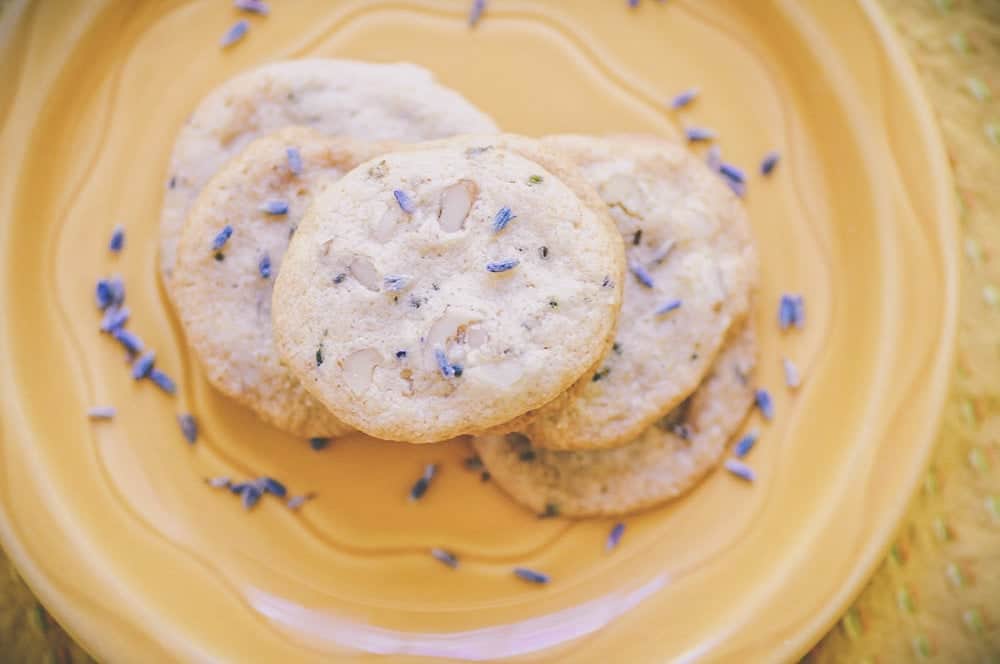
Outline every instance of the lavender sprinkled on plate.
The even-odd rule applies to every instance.
[[[298,148],[294,147],[288,147],[286,150],[287,166],[290,173],[297,176],[303,172],[303,164],[301,154]]]
[[[528,568],[516,567],[513,571],[514,575],[523,580],[530,583],[541,585],[549,583],[550,579],[549,575]]]
[[[287,489],[284,484],[273,478],[269,477],[263,477],[258,480],[258,487],[264,491],[280,498],[286,497]]]
[[[458,559],[454,554],[446,550],[439,548],[433,548],[429,551],[433,557],[448,567],[453,569],[458,567]]]
[[[727,185],[735,195],[741,198],[745,197],[746,193],[746,184],[742,182],[737,181],[730,178],[723,178]]]
[[[739,458],[745,457],[751,450],[757,442],[759,435],[757,431],[750,431],[743,436],[736,444],[734,447],[734,455]]]
[[[176,385],[170,377],[159,369],[153,368],[150,372],[148,378],[164,392],[171,395],[176,394]]]
[[[770,175],[774,170],[778,164],[780,159],[780,154],[776,151],[771,151],[765,155],[760,164],[760,173],[765,176]]]
[[[234,0],[234,7],[240,10],[264,16],[268,15],[270,10],[267,4],[261,0]]]
[[[509,271],[519,265],[519,260],[515,259],[507,259],[499,261],[486,263],[486,270],[492,273],[497,273]]]
[[[731,181],[742,184],[746,182],[746,176],[743,170],[736,166],[724,161],[719,164],[719,172]]]
[[[144,344],[138,336],[124,328],[117,328],[112,332],[113,338],[119,342],[126,350],[130,354],[134,355],[142,352],[144,348]]]
[[[223,476],[215,476],[217,477],[207,478],[206,483],[213,488],[228,488],[230,484],[230,478]]]
[[[616,548],[619,544],[625,530],[625,524],[621,522],[617,522],[612,528],[606,541],[605,547],[606,551],[610,551]]]
[[[123,225],[119,224],[114,227],[109,243],[109,250],[116,254],[121,252],[124,246],[125,240],[125,230]]]
[[[480,20],[486,8],[486,0],[473,0],[471,6],[468,18],[468,23],[470,27],[475,27]]]
[[[792,327],[803,328],[805,323],[805,310],[804,297],[800,294],[783,294],[780,299],[778,316],[779,328],[784,331]]]
[[[410,501],[418,501],[424,496],[437,472],[437,464],[427,464],[424,469],[423,473],[419,479],[415,482],[410,492]]]
[[[132,376],[134,380],[139,380],[147,377],[153,368],[155,363],[155,352],[149,351],[138,358],[132,365]]]
[[[675,110],[683,108],[689,105],[697,98],[699,91],[697,88],[690,88],[674,96],[670,103],[670,107]]]
[[[112,420],[116,415],[116,409],[111,406],[98,406],[88,409],[87,414],[88,418],[92,420]]]
[[[495,214],[492,224],[492,233],[500,233],[508,224],[511,221],[516,218],[509,207],[504,206]]]
[[[772,397],[766,389],[761,388],[756,390],[755,395],[755,403],[762,415],[767,420],[772,420],[774,416],[774,409]]]
[[[271,260],[268,254],[264,253],[261,257],[258,264],[259,275],[264,279],[269,279],[271,275]]]
[[[247,486],[252,486],[252,483],[247,482],[231,483],[227,486],[232,494],[240,495]]]
[[[261,489],[251,483],[246,483],[241,486],[239,493],[241,497],[241,501],[244,508],[249,511],[254,508],[259,501],[263,493]]]
[[[727,459],[724,465],[728,472],[737,477],[748,482],[754,482],[756,478],[754,471],[748,466],[742,462],[735,459]]]
[[[640,283],[647,288],[653,288],[655,284],[653,278],[645,268],[639,263],[635,261],[630,261],[629,265],[629,269]]]
[[[289,204],[287,201],[279,199],[272,199],[267,201],[262,205],[261,210],[267,214],[274,216],[279,216],[286,215],[289,210]]]
[[[309,443],[312,450],[316,451],[320,451],[324,449],[330,445],[331,439],[327,437],[313,437],[309,439]]]
[[[197,441],[198,433],[198,425],[193,415],[185,413],[177,415],[177,420],[182,433],[189,444],[193,444]]]
[[[101,332],[112,333],[121,328],[126,324],[130,316],[130,312],[128,308],[123,306],[116,306],[112,305],[105,310],[100,326]]]
[[[308,501],[313,499],[316,496],[312,492],[295,496],[288,499],[286,506],[293,511],[297,510]]]
[[[665,303],[655,310],[655,314],[658,316],[666,314],[680,308],[682,305],[682,301],[678,299],[674,299]]]
[[[782,361],[786,385],[789,389],[796,389],[801,385],[800,375],[797,367],[790,358],[784,357]]]
[[[230,238],[233,232],[233,229],[231,225],[227,225],[219,231],[212,241],[211,248],[214,251],[219,251],[224,247]]]
[[[106,279],[102,279],[97,282],[95,290],[95,297],[98,308],[103,311],[112,306],[119,306],[123,304],[125,299],[125,288],[124,283],[120,277],[117,276]]]
[[[243,39],[246,35],[250,26],[248,21],[244,19],[238,21],[229,28],[220,40],[220,45],[223,49],[229,47]]]
[[[717,136],[713,130],[706,128],[694,126],[685,127],[685,136],[689,142],[704,142],[712,140]]]
[[[393,195],[399,206],[405,213],[412,214],[415,212],[416,208],[415,204],[410,196],[404,191],[398,189],[393,191]]]

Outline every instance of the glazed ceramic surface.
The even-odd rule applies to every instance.
[[[0,404],[0,533],[4,546],[45,604],[90,651],[105,662],[189,661],[315,662],[386,655],[397,661],[517,657],[525,661],[773,661],[798,657],[833,622],[874,569],[927,459],[947,383],[956,313],[955,216],[945,155],[914,73],[873,2],[646,0],[634,11],[624,2],[495,0],[474,30],[466,25],[467,2],[422,0],[274,2],[267,18],[251,17],[248,37],[224,51],[218,39],[240,17],[227,1],[4,3],[0,9],[0,147],[5,161],[0,173]],[[424,64],[513,132],[671,133],[687,123],[714,128],[725,158],[753,172],[765,152],[777,148],[783,158],[772,178],[751,177],[747,202],[763,269],[755,323],[761,347],[757,381],[776,397],[774,422],[750,421],[762,436],[748,460],[758,474],[751,486],[718,471],[681,501],[627,519],[625,538],[611,555],[603,546],[612,521],[537,519],[461,465],[469,450],[462,441],[424,447],[349,438],[320,451],[271,429],[211,390],[191,356],[156,275],[157,224],[173,136],[200,98],[229,76],[270,59],[325,56]],[[121,348],[98,330],[93,282],[115,272],[126,278],[132,329],[157,351],[159,366],[179,380],[176,398],[131,379]],[[207,487],[204,477],[280,477],[293,492],[318,494],[297,513],[270,499],[248,514],[230,494]],[[805,330],[781,334],[776,325],[777,300],[783,291],[804,293],[809,316]],[[409,487],[431,461],[440,473],[422,502],[408,501]],[[175,417],[184,411],[197,415],[202,435],[194,447],[183,441]],[[665,108],[672,95],[693,85],[702,91],[698,101],[677,114]],[[804,378],[797,393],[784,388],[780,357],[794,358]],[[551,584],[535,587],[512,577],[514,565],[550,573]],[[106,243],[116,222],[128,229],[126,251],[112,258]],[[114,422],[90,423],[85,410],[106,403],[119,408]],[[448,548],[462,561],[453,571],[428,555],[430,547]]]

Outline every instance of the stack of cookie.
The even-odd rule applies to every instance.
[[[469,434],[490,475],[515,499],[539,513],[555,508],[567,516],[623,513],[664,501],[687,489],[716,464],[753,402],[754,339],[747,323],[757,265],[749,228],[739,201],[709,168],[678,143],[645,137],[556,136],[536,139],[500,134],[491,119],[418,67],[321,60],[275,63],[232,79],[206,98],[178,137],[162,225],[162,271],[192,347],[212,383],[273,425],[303,437],[334,437],[356,430],[384,439],[427,444]]]

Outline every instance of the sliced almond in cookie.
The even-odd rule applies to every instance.
[[[455,232],[462,229],[468,214],[478,194],[478,187],[475,182],[468,180],[462,180],[442,190],[441,199],[441,206],[438,218],[440,227],[447,232]]]
[[[518,363],[512,362],[499,362],[477,366],[468,372],[469,378],[478,380],[494,386],[498,388],[507,388],[518,382],[523,377],[523,369]]]
[[[377,365],[382,362],[382,355],[375,349],[369,348],[356,351],[345,358],[342,363],[345,379],[350,389],[356,393],[364,391],[371,383],[374,370]]]
[[[364,257],[358,256],[353,260],[349,266],[350,273],[357,279],[357,281],[372,291],[380,291],[381,280],[376,269],[370,260]]]
[[[425,367],[430,371],[436,371],[438,367],[438,361],[435,351],[437,349],[447,349],[449,342],[457,339],[460,328],[466,327],[477,321],[478,316],[470,312],[452,309],[446,312],[433,323],[424,339],[424,355]]]

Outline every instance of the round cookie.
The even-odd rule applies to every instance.
[[[626,444],[688,396],[703,379],[731,328],[746,317],[757,274],[757,262],[747,218],[739,201],[717,176],[682,145],[660,139],[629,136],[602,138],[566,135],[543,138],[543,145],[558,150],[574,161],[605,201],[625,243],[630,273],[626,278],[623,307],[613,349],[594,370],[553,402],[502,428],[527,434],[535,446],[556,449],[603,449]]]
[[[465,133],[490,133],[498,130],[492,120],[458,93],[437,83],[430,71],[410,63],[382,64],[318,58],[274,62],[237,75],[208,94],[182,127],[175,142],[161,214],[160,245],[160,269],[169,295],[178,244],[189,208],[208,179],[252,140],[281,127],[296,125],[311,126],[329,135],[345,135],[364,140],[422,141]]]
[[[603,204],[570,163],[540,147],[536,141],[514,136],[466,136],[387,154],[355,169],[317,198],[293,239],[274,292],[274,318],[279,351],[304,385],[342,420],[375,437],[412,442],[433,442],[499,425],[556,397],[595,363],[610,347],[620,306],[624,264],[622,242]]]
[[[264,420],[291,433],[306,437],[332,437],[347,433],[351,429],[315,400],[280,361],[274,345],[270,296],[292,233],[314,196],[359,163],[384,151],[375,145],[344,138],[332,138],[308,128],[287,128],[252,142],[210,180],[193,206],[178,248],[174,285],[176,306],[190,344],[214,387],[252,409]]]
[[[573,517],[623,514],[655,505],[679,496],[693,486],[720,461],[729,440],[741,425],[753,403],[754,391],[749,380],[755,357],[755,341],[748,323],[732,337],[719,355],[711,374],[692,396],[626,446],[611,449],[585,451],[551,450],[534,447],[523,434],[492,434],[474,440],[474,447],[494,480],[519,503],[539,513],[553,513]]]

